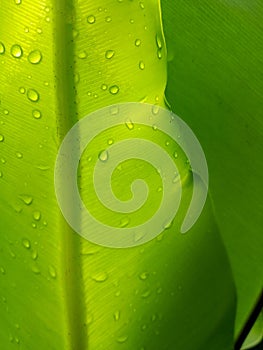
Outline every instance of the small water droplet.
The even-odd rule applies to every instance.
[[[16,156],[18,159],[22,159],[23,158],[23,154],[20,152],[16,152]]]
[[[147,329],[147,325],[145,324],[141,326],[141,330],[144,331]]]
[[[31,254],[31,258],[34,260],[36,260],[38,258],[38,254],[37,250],[33,250]]]
[[[175,151],[173,155],[176,160],[178,157],[178,153],[176,152]]]
[[[140,2],[139,4],[141,9],[145,9],[145,6],[143,2]]]
[[[33,215],[34,220],[39,221],[41,218],[41,212],[39,211],[35,211],[34,210]]]
[[[37,265],[33,265],[31,268],[32,272],[38,275],[38,273],[39,275],[41,271],[40,270],[38,266]]]
[[[109,156],[109,155],[107,150],[104,150],[100,152],[99,155],[99,160],[103,162],[106,162],[108,160]]]
[[[3,142],[5,139],[3,135],[1,133],[0,135],[0,142]]]
[[[1,159],[1,163],[4,164],[6,163],[6,159],[2,157]]]
[[[24,87],[20,87],[19,90],[19,91],[21,94],[25,94],[26,90]]]
[[[103,84],[102,83],[101,88],[103,91],[107,90],[107,85],[105,84]]]
[[[21,58],[23,54],[23,51],[20,45],[15,44],[15,46],[14,44],[11,48],[11,55],[15,58]]]
[[[125,124],[126,126],[129,130],[133,130],[134,129],[134,125],[132,121],[130,120],[128,120],[128,122],[127,120]]]
[[[37,28],[37,32],[38,34],[42,34],[42,29],[41,28]]]
[[[35,119],[40,119],[42,116],[41,112],[38,110],[34,110],[33,109],[32,114]]]
[[[121,219],[120,222],[120,227],[123,228],[128,226],[130,222],[130,219],[127,217],[125,217]]]
[[[32,196],[25,194],[20,195],[19,198],[25,203],[23,204],[30,205],[31,205],[33,201],[33,200]]]
[[[83,51],[82,51],[78,54],[78,58],[82,59],[86,59],[87,58],[87,54],[85,50]]]
[[[142,71],[143,70],[145,69],[145,65],[143,61],[140,61],[139,63],[139,67]]]
[[[30,241],[27,239],[23,239],[22,243],[23,245],[26,249],[30,249],[31,245]]]
[[[22,4],[22,0],[15,0],[15,4],[19,5]]]
[[[145,280],[149,277],[149,273],[148,272],[145,272],[141,273],[139,277],[140,277],[140,279],[144,281]]]
[[[94,281],[99,282],[105,282],[108,278],[108,274],[105,272],[100,272],[93,274],[91,277]]]
[[[27,95],[28,99],[33,102],[37,102],[39,99],[39,94],[36,90],[32,89],[29,89]]]
[[[27,27],[25,27],[24,30],[25,33],[29,33],[29,28]]]
[[[112,85],[114,86],[111,86],[109,90],[112,95],[114,95],[118,94],[119,90],[119,87],[116,85]]]
[[[158,48],[158,49],[162,49],[162,42],[160,37],[157,33],[156,38],[156,44]]]
[[[6,273],[6,271],[4,267],[2,266],[0,267],[0,271],[4,276]]]
[[[91,15],[87,17],[87,22],[90,24],[94,24],[96,21],[96,19],[94,15]]]
[[[18,344],[20,344],[20,339],[17,337],[15,337],[15,342]]]
[[[162,57],[162,53],[161,49],[158,49],[157,54],[158,59],[161,59]]]
[[[54,280],[57,276],[57,273],[55,267],[53,265],[49,265],[48,272],[49,270],[49,274]]]
[[[127,335],[121,335],[123,336],[119,336],[117,339],[117,342],[120,343],[125,343],[127,341],[128,337]]]
[[[0,178],[4,177],[3,176],[3,172],[1,170],[0,172]]]
[[[157,115],[159,113],[160,109],[161,108],[157,105],[153,105],[155,106],[152,106],[152,113],[153,115]]]
[[[144,291],[141,295],[141,297],[145,299],[149,297],[151,293],[152,292],[148,289]]]
[[[39,64],[42,60],[42,55],[40,51],[39,50],[35,50],[31,52],[30,53],[28,56],[28,61],[32,64]]]
[[[0,54],[4,54],[5,52],[5,47],[3,43],[1,41],[0,44]]]
[[[113,139],[108,139],[107,143],[109,144],[107,145],[111,145],[115,142],[114,141]]]
[[[4,112],[5,115],[8,115],[9,113],[9,111],[5,109]]]
[[[117,321],[120,319],[120,311],[116,311],[114,314],[114,320]]]
[[[135,42],[135,46],[139,47],[141,44],[141,40],[140,39],[136,39]]]
[[[115,51],[113,50],[107,50],[105,53],[105,57],[106,59],[110,59],[113,58],[114,54],[115,56]]]
[[[112,21],[112,18],[109,16],[108,15],[105,19],[106,22],[108,23]]]

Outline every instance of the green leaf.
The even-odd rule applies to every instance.
[[[215,350],[232,349],[235,312],[235,289],[227,255],[217,228],[209,200],[195,226],[184,236],[179,231],[193,191],[192,175],[183,152],[179,150],[179,169],[185,175],[182,204],[174,221],[156,238],[142,246],[123,249],[101,247],[91,243],[72,231],[61,213],[55,196],[54,179],[54,167],[59,147],[64,137],[73,125],[91,112],[105,106],[121,102],[138,101],[165,106],[164,98],[167,58],[161,22],[159,2],[119,1],[96,2],[76,1],[23,1],[1,2],[0,13],[0,61],[1,65],[0,86],[0,169],[1,173],[0,182],[0,232],[1,236],[0,255],[0,339],[2,348],[75,350],[124,349],[128,350],[141,349],[211,349]],[[79,166],[79,185],[83,198],[89,201],[89,190],[85,187],[89,180],[88,172]],[[172,152],[174,145],[166,145],[167,135],[158,134],[157,143]],[[156,187],[155,178],[148,168],[149,186]],[[115,132],[116,142],[123,136],[121,132]],[[102,150],[99,143],[96,150],[98,157]],[[95,213],[98,212],[95,201],[91,200]],[[129,167],[136,173],[141,168]],[[117,178],[112,182],[116,189]],[[106,132],[104,143],[108,140]],[[170,15],[163,19],[168,21]]]
[[[263,84],[261,77],[263,72],[262,59],[263,46],[261,40],[263,33],[262,23],[263,6],[261,1],[232,1],[228,0],[220,1],[203,0],[198,2],[177,0],[173,3],[168,0],[163,0],[164,27],[168,44],[168,60],[169,58],[167,97],[174,111],[190,125],[198,137],[204,149],[208,161],[210,173],[210,188],[214,204],[217,221],[231,262],[238,293],[238,305],[235,330],[236,336],[240,333],[263,287],[263,267],[262,248],[263,244],[262,225],[262,203],[263,187],[259,184],[263,174],[261,154],[263,150],[262,98]]]

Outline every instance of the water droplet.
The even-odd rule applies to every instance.
[[[147,325],[145,324],[141,326],[141,330],[144,331],[147,329]]]
[[[152,105],[152,113],[153,115],[157,115],[158,114],[160,109],[158,105],[154,105],[153,107]]]
[[[34,210],[33,215],[34,220],[39,221],[41,218],[41,212],[39,211],[35,211]]]
[[[157,54],[158,59],[161,59],[162,57],[162,53],[161,49],[158,49]]]
[[[117,321],[120,319],[120,311],[116,311],[114,314],[114,320]]]
[[[94,24],[96,21],[96,19],[94,15],[91,15],[87,17],[87,22],[90,24]]]
[[[107,145],[111,145],[115,142],[114,141],[113,139],[108,139],[107,143],[109,144]]]
[[[37,27],[37,32],[38,34],[42,34],[42,29],[38,28]]]
[[[128,120],[128,122],[127,120],[125,124],[126,126],[129,130],[133,130],[134,129],[134,125],[132,121],[130,120]]]
[[[121,219],[120,222],[120,227],[122,228],[127,227],[130,222],[130,219],[127,217],[125,217]]]
[[[101,88],[103,91],[107,90],[107,85],[105,84],[103,84],[102,83]]]
[[[1,159],[1,163],[4,164],[6,163],[6,159],[2,157]]]
[[[36,64],[40,63],[42,59],[42,55],[40,51],[39,50],[35,50],[31,52],[30,53],[28,56],[28,61],[32,64]]]
[[[145,299],[149,297],[151,293],[152,292],[148,289],[144,291],[141,295],[141,297]]]
[[[139,4],[141,9],[145,9],[145,6],[143,2],[140,2]]]
[[[0,271],[4,276],[6,273],[6,271],[4,267],[2,266],[0,267]]]
[[[141,40],[140,39],[136,39],[135,42],[135,46],[139,47],[141,44]]]
[[[31,258],[34,260],[36,260],[38,258],[38,254],[37,250],[33,250],[31,254]]]
[[[156,38],[156,42],[158,49],[162,49],[162,43],[161,39],[157,33]]]
[[[24,87],[21,87],[20,86],[19,91],[21,94],[25,94],[26,91]]]
[[[14,44],[11,48],[11,55],[15,58],[21,58],[23,54],[23,51],[20,45],[15,44],[15,46]]]
[[[99,160],[103,162],[106,162],[108,160],[109,156],[108,152],[106,151],[108,150],[104,150],[100,152],[99,155]]]
[[[139,277],[140,277],[140,279],[144,281],[145,280],[149,277],[149,273],[148,272],[145,272],[141,273]]]
[[[5,109],[4,112],[5,115],[8,115],[9,113],[9,111]]]
[[[1,133],[0,135],[0,142],[3,142],[5,139],[3,135]]]
[[[20,344],[20,339],[17,337],[15,337],[15,342],[18,344]],[[17,1],[18,0],[16,0],[16,1]]]
[[[105,54],[105,58],[108,59],[114,58],[112,57],[115,55],[115,51],[113,50],[107,50]]]
[[[57,277],[57,273],[55,267],[53,265],[49,265],[48,271],[49,269],[49,275],[53,278],[55,279]]]
[[[28,99],[33,102],[37,102],[39,99],[39,95],[37,91],[33,89],[29,89],[27,95]]]
[[[113,115],[117,115],[119,112],[119,107],[117,106],[112,106],[110,109],[110,114]]]
[[[0,172],[0,178],[4,177],[3,176],[3,172],[1,170]]]
[[[22,243],[23,245],[26,249],[30,249],[31,245],[30,241],[27,239],[23,239]]]
[[[87,58],[87,54],[86,51],[83,51],[78,54],[78,58],[82,59],[86,59]]]
[[[25,203],[23,204],[30,205],[31,205],[33,201],[33,200],[32,196],[24,194],[20,195],[19,198]]]
[[[114,86],[111,86],[109,90],[112,95],[114,95],[118,94],[119,90],[119,87],[116,85],[112,85]]]
[[[162,288],[160,287],[158,287],[157,292],[156,290],[157,294],[161,294],[162,292]]]
[[[143,61],[140,61],[139,63],[139,67],[142,71],[143,70],[145,69],[145,65]]]
[[[117,339],[117,342],[120,343],[125,343],[127,341],[128,337],[127,335],[121,335],[123,336],[119,336]]]
[[[108,23],[112,21],[112,18],[109,16],[108,15],[105,19],[106,22]]]
[[[153,125],[152,127],[155,132],[157,129],[158,129],[156,125]]]
[[[33,109],[32,114],[35,119],[40,119],[42,116],[41,112],[38,110],[34,110]]]
[[[36,168],[42,171],[46,171],[50,169],[50,166],[44,165],[37,165],[37,167]]]
[[[37,265],[33,265],[31,268],[32,272],[38,275],[38,273],[39,275],[41,271],[40,270],[38,266]]]
[[[29,33],[29,28],[27,27],[25,27],[24,30],[25,33]]]
[[[175,151],[173,155],[176,160],[178,157],[178,153],[176,152]]]
[[[91,277],[94,281],[99,282],[105,282],[108,278],[108,274],[105,272],[100,272],[93,274]]]
[[[22,159],[23,158],[23,154],[19,152],[16,152],[16,156],[18,159]]]
[[[5,47],[3,43],[1,41],[0,44],[0,54],[4,54],[5,52]]]

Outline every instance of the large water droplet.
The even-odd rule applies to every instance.
[[[105,54],[105,58],[108,59],[114,58],[112,57],[115,55],[115,51],[113,50],[107,50]]]
[[[0,44],[0,54],[4,54],[5,52],[5,47],[3,43],[1,41]]]
[[[15,58],[21,58],[23,54],[23,51],[20,45],[15,44],[15,46],[14,44],[11,48],[11,55]]]
[[[96,21],[96,19],[94,15],[91,15],[87,17],[87,22],[90,24],[94,24]]]
[[[118,94],[119,90],[119,87],[116,85],[112,85],[114,86],[111,86],[109,90],[112,95],[114,95]]]
[[[31,52],[30,53],[28,57],[29,62],[32,64],[36,64],[40,63],[42,59],[42,55],[40,51],[39,50],[35,50]]]
[[[29,100],[33,102],[37,102],[39,99],[39,94],[36,90],[32,89],[29,89],[27,95]]]

